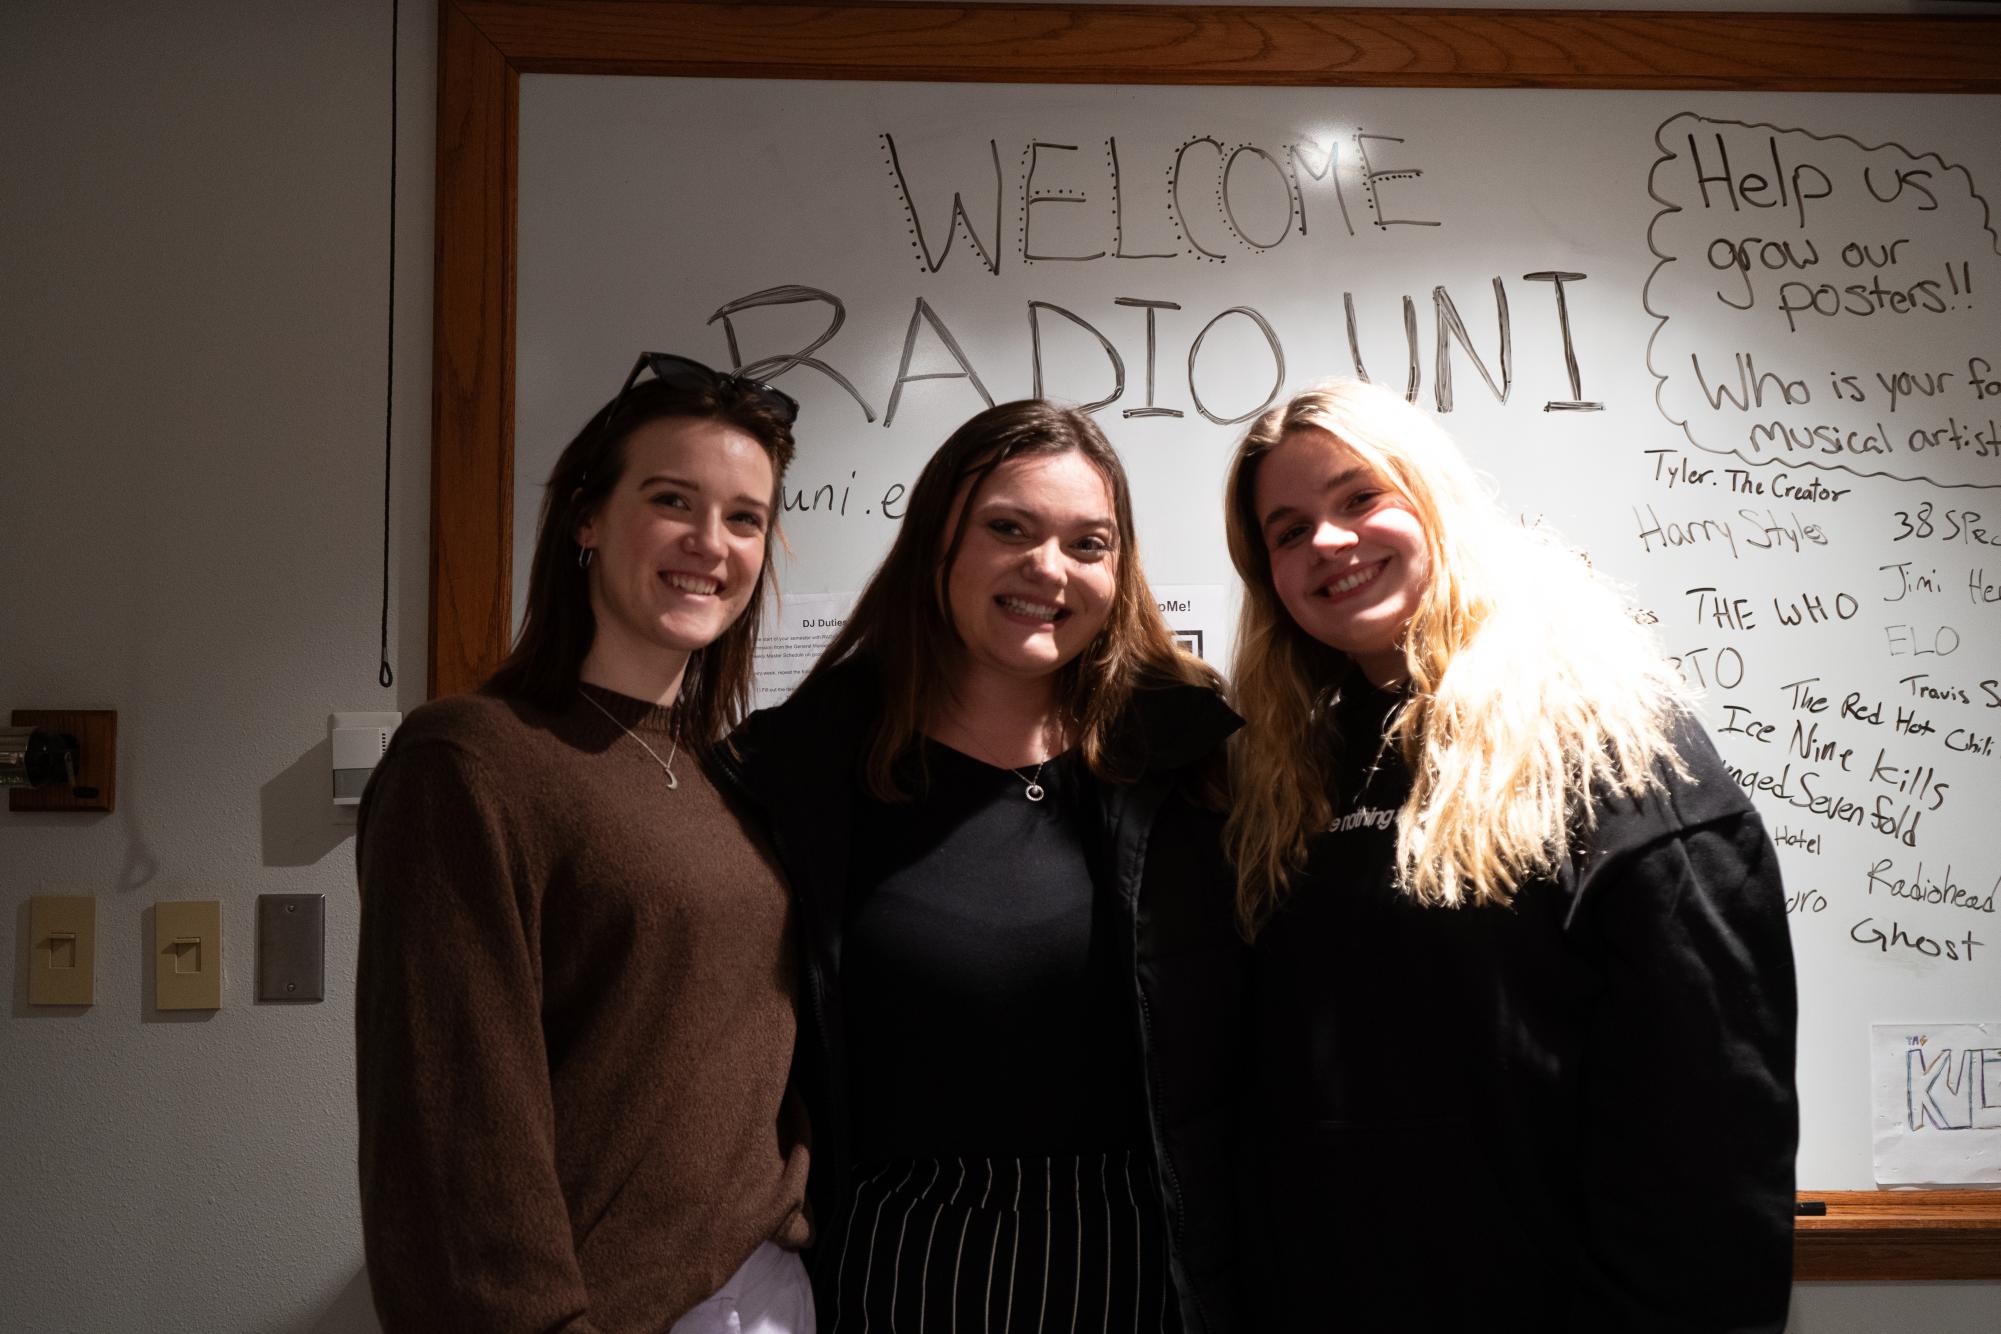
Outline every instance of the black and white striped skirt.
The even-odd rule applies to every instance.
[[[863,1177],[840,1240],[835,1272],[820,1285],[822,1334],[1169,1334],[1179,1328],[1167,1274],[1165,1228],[1151,1154],[1118,1151],[1071,1157],[915,1159],[883,1165]]]

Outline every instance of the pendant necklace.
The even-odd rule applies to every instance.
[[[671,760],[678,755],[678,739],[673,743],[667,759],[662,759],[646,741],[622,722],[591,695],[580,690],[580,696],[616,725],[629,737],[639,744],[666,774],[668,790],[678,789],[678,781],[671,767]],[[1036,795],[1030,799],[1040,800],[1039,787]]]
[[[1032,773],[1023,773],[1019,768],[1003,765],[995,765],[1004,768],[1024,784],[1024,797],[1031,802],[1042,802],[1046,795],[1046,790],[1039,781],[1042,771],[1054,756],[1050,753],[1046,753],[1043,759],[1037,762]],[[968,735],[972,735],[972,730],[962,722],[960,725]],[[987,745],[987,739],[983,736],[978,738],[983,748]]]
[[[1038,762],[1032,775],[1023,775],[1019,769],[1010,768],[1009,772],[1024,782],[1024,796],[1031,802],[1041,802],[1045,796],[1045,790],[1038,780],[1041,772],[1049,760],[1046,756],[1042,761]]]

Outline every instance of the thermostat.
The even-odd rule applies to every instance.
[[[372,770],[386,751],[392,734],[403,718],[399,712],[358,712],[330,714],[332,800],[336,807],[357,806]]]

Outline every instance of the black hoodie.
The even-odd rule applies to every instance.
[[[1795,983],[1776,855],[1760,820],[1693,719],[1676,725],[1672,743],[1693,776],[1643,800],[1600,798],[1594,827],[1574,825],[1572,854],[1555,876],[1523,886],[1511,907],[1423,908],[1394,887],[1395,818],[1410,786],[1400,755],[1379,742],[1396,694],[1354,686],[1332,720],[1344,743],[1332,829],[1312,842],[1308,869],[1257,941],[1252,988],[1260,1108],[1251,1195],[1272,1328],[1288,1330],[1666,1332],[1783,1330],[1790,1292],[1797,1113],[1794,1085]]]

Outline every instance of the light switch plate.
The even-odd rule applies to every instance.
[[[156,1007],[161,1010],[202,1009],[214,1010],[222,1007],[221,982],[223,955],[221,902],[209,901],[158,901],[155,905]]]
[[[321,894],[266,894],[258,897],[257,1000],[315,1002],[324,1000],[325,895]]]
[[[88,1006],[94,1004],[95,924],[95,898],[87,896],[38,896],[31,898],[28,1002],[32,1005]]]

